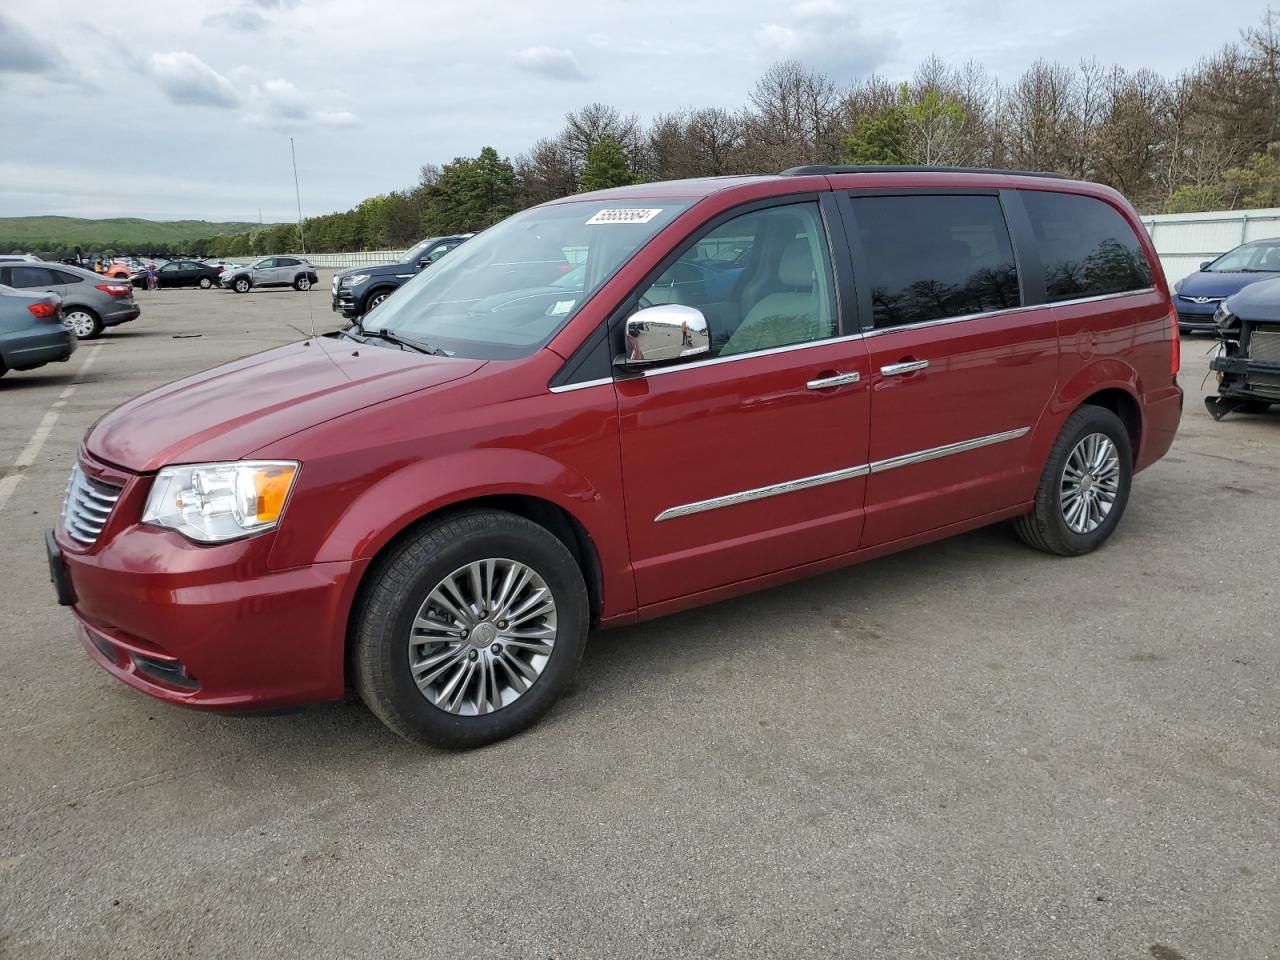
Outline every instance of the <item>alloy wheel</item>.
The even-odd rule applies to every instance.
[[[78,339],[84,339],[93,335],[94,329],[94,318],[83,311],[73,311],[63,316],[63,325],[72,331]]]
[[[1080,440],[1067,458],[1060,484],[1060,500],[1062,517],[1069,529],[1078,534],[1087,534],[1095,530],[1105,521],[1119,495],[1121,470],[1118,450],[1114,442],[1103,433],[1091,433]]]
[[[309,290],[311,284],[308,278],[302,277],[297,280],[297,288],[301,291]]]
[[[422,695],[435,706],[454,715],[473,716],[488,714],[514,703],[537,681],[553,653],[557,630],[557,610],[554,596],[542,576],[526,564],[509,559],[491,558],[470,563],[445,577],[429,593],[415,617],[408,639],[408,656],[413,679]]]
[[[380,304],[387,299],[388,295],[387,293],[379,293],[370,299],[367,306],[366,311],[367,312],[378,306]]]

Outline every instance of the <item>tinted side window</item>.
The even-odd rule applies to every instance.
[[[53,271],[57,283],[66,284],[78,283],[83,282],[83,278],[78,275],[63,271],[57,270]]]
[[[1022,303],[1010,237],[997,196],[934,195],[916,196],[855,197],[852,201],[858,230],[869,267],[874,327],[883,328],[1017,307]]]
[[[16,288],[30,288],[51,286],[59,283],[52,271],[46,268],[28,267],[12,267],[11,272],[11,278],[10,285]]]
[[[807,202],[761,209],[730,219],[696,241],[641,295],[641,306],[676,303],[698,308],[706,318],[711,338],[711,355],[734,355],[826,339],[837,335],[830,258],[822,219],[817,203]]]
[[[1153,276],[1149,262],[1128,222],[1109,204],[1089,196],[1039,191],[1023,191],[1022,196],[1037,239],[1045,270],[1048,300],[1057,301],[1143,289],[1152,286]]]
[[[277,258],[274,265],[278,267],[297,266],[301,262],[296,259],[292,258]]]

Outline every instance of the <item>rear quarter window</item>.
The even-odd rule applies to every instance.
[[[1034,231],[1045,273],[1047,300],[1053,302],[1141,290],[1153,286],[1153,273],[1145,253],[1128,221],[1114,208],[1102,200],[1083,195],[1038,191],[1022,191],[1022,197]]]

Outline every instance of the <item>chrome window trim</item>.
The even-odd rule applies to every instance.
[[[655,517],[654,523],[758,500],[867,475],[884,472],[1020,438],[1029,432],[1030,426],[1015,429],[936,447],[865,464],[739,492],[666,509]]]
[[[858,340],[865,336],[864,332],[788,345],[740,354],[714,357],[704,360],[645,370],[640,373],[645,377],[661,375],[689,369],[699,368],[753,358],[773,355]]]
[[[611,377],[609,378],[602,378],[552,387],[549,388],[551,393],[564,393],[608,384],[611,385],[616,381]]]

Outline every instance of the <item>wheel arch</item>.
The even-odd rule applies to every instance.
[[[1143,436],[1143,430],[1141,408],[1135,396],[1126,389],[1119,387],[1108,387],[1094,392],[1082,399],[1075,409],[1087,405],[1098,406],[1107,409],[1116,414],[1125,426],[1130,442],[1133,461],[1137,461]]]
[[[587,590],[590,613],[593,621],[598,620],[603,606],[603,576],[599,553],[594,540],[581,520],[563,506],[546,498],[526,493],[496,493],[468,497],[441,505],[405,522],[386,539],[373,554],[356,591],[357,600],[366,587],[371,570],[375,569],[380,558],[393,550],[407,538],[412,536],[425,525],[468,510],[479,509],[498,510],[522,517],[544,528],[564,544],[581,570]]]

